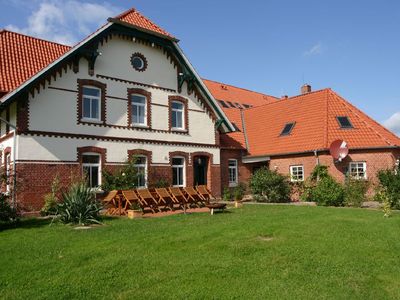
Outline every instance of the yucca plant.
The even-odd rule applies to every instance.
[[[102,207],[99,202],[95,198],[95,194],[85,183],[82,182],[78,183],[74,183],[67,192],[62,193],[62,202],[57,205],[57,210],[61,221],[66,224],[73,224],[86,225],[94,223],[100,224],[99,219],[99,214]]]

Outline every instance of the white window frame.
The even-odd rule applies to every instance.
[[[303,182],[304,180],[304,166],[302,165],[292,165],[294,166],[290,166],[290,181],[293,182]],[[301,169],[301,178],[299,178],[299,169]]]
[[[350,177],[357,180],[366,180],[367,178],[367,166],[366,162],[360,161],[349,162],[349,167],[348,171],[349,177]],[[364,176],[359,176],[359,165],[362,164],[362,168],[363,170]],[[357,174],[352,174],[352,165],[355,165],[356,173]]]
[[[99,88],[95,86],[87,85],[83,85],[82,88],[82,94],[81,98],[82,104],[81,102],[82,108],[82,113],[81,120],[86,121],[90,121],[101,122],[101,109],[102,89]],[[85,114],[84,105],[85,98],[89,99],[90,101],[90,113],[91,115],[92,107],[92,100],[97,100],[98,102],[98,118],[86,117],[83,115]],[[99,96],[85,95],[84,92],[84,88],[88,88],[98,90],[99,92]]]
[[[82,153],[82,174],[85,175],[85,173],[84,168],[87,167],[92,168],[90,167],[97,166],[98,168],[98,186],[96,187],[90,187],[93,189],[98,189],[101,187],[102,181],[102,172],[101,155],[98,153],[88,152],[84,152],[86,153]],[[97,163],[83,163],[83,157],[87,155],[88,156],[98,156],[99,158],[99,162]],[[90,184],[91,180],[89,177],[89,182]],[[90,174],[89,175],[90,177]]]
[[[233,187],[237,186],[238,182],[238,160],[236,159],[228,159],[228,177],[229,187]],[[231,180],[231,176],[231,172],[233,172],[232,174],[234,174],[234,181]],[[234,162],[235,165],[233,166],[230,165],[231,162]]]
[[[185,105],[183,102],[179,101],[172,101],[171,103],[171,117],[170,115],[171,121],[171,129],[176,130],[185,130]],[[178,113],[179,111],[181,114],[181,119],[182,127],[177,127],[173,126],[173,120],[172,116],[174,113]],[[172,105],[175,104],[173,103],[182,105],[182,109],[173,108],[173,106]]]
[[[10,152],[6,154],[4,160],[5,160],[6,178],[6,193],[9,194],[11,189],[10,183],[11,171],[11,154]]]
[[[136,126],[148,126],[147,115],[148,114],[147,109],[147,102],[148,100],[146,96],[141,94],[134,93],[130,95],[131,115],[131,125]],[[144,109],[144,121],[145,122],[141,123],[134,122],[134,105],[139,107],[143,107]],[[133,100],[133,96],[137,96],[145,99],[145,100],[144,104],[138,103],[134,103]]]
[[[137,188],[147,188],[148,184],[147,178],[148,174],[147,163],[147,156],[143,155],[137,155],[136,158],[143,158],[145,159],[145,163],[139,163],[135,162],[134,165],[135,169],[136,167],[138,172],[139,172],[139,169],[144,169],[144,186],[140,186],[139,183],[139,179],[138,177]]]
[[[174,172],[174,168],[182,168],[182,176],[183,176],[182,180],[182,184],[180,185],[174,185],[172,181],[172,183],[174,187],[185,187],[186,185],[186,161],[185,157],[179,156],[175,156],[171,158],[171,163],[172,163],[174,158],[178,158],[183,160],[183,164],[179,165],[176,165],[172,164],[172,172]],[[173,181],[173,178],[172,179]],[[179,180],[178,181],[179,183]]]

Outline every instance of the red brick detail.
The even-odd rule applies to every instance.
[[[77,123],[80,124],[91,124],[90,122],[82,121],[83,115],[83,86],[93,86],[98,88],[101,89],[101,105],[100,103],[101,108],[100,115],[102,124],[105,125],[106,123],[106,84],[103,83],[95,80],[83,79],[78,79],[77,81],[78,85],[77,104]]]
[[[104,148],[97,147],[93,146],[87,146],[85,147],[78,147],[77,150],[77,162],[78,160],[79,164],[82,164],[82,155],[85,153],[96,153],[100,154],[101,158],[101,167],[102,169],[105,165],[107,160],[106,161],[107,150]]]
[[[141,126],[133,125],[132,122],[132,110],[131,99],[130,99],[132,94],[138,94],[142,95],[146,97],[146,112],[147,116],[146,121],[146,125],[148,129],[151,129],[152,123],[151,115],[151,110],[152,94],[149,92],[143,89],[133,88],[128,88],[127,91],[127,96],[128,102],[127,100],[128,110],[128,127],[134,127],[141,128]]]
[[[180,96],[174,95],[176,96],[169,96],[168,99],[169,100],[168,105],[169,108],[168,117],[169,131],[172,132],[181,132],[183,131],[188,133],[189,131],[188,109],[188,100],[185,98]],[[172,113],[172,102],[174,101],[181,102],[184,106],[184,122],[185,126],[184,130],[178,130],[172,129],[172,121],[171,117]]]

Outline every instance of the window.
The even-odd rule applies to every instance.
[[[174,101],[172,101],[171,106],[171,125],[172,129],[184,129],[184,104],[180,102]]]
[[[349,129],[354,127],[353,126],[348,117],[346,116],[339,116],[338,115],[337,120],[341,128],[345,129]]]
[[[242,105],[246,108],[250,108],[253,106],[248,104],[244,104]]]
[[[229,108],[229,106],[224,102],[226,101],[220,100],[218,100],[221,105],[225,108]]]
[[[235,102],[235,104],[237,108],[242,109],[243,108],[241,104],[237,102]]]
[[[349,176],[355,179],[367,179],[366,166],[366,162],[350,162],[349,165]]]
[[[185,172],[184,168],[185,164],[185,159],[182,157],[173,157],[172,160],[172,168],[173,186],[183,187],[185,184],[185,179],[184,181],[185,176]]]
[[[83,104],[82,118],[84,119],[100,121],[101,101],[101,89],[96,87],[88,86],[83,86],[82,89],[82,102],[83,100],[82,106]]]
[[[88,186],[94,188],[99,187],[101,183],[101,172],[100,159],[100,155],[93,153],[86,153],[82,155],[82,170],[84,175],[87,180]]]
[[[131,57],[131,64],[134,69],[140,72],[145,71],[147,67],[147,59],[140,53],[134,53]]]
[[[289,135],[293,129],[295,125],[295,122],[290,122],[292,123],[287,123],[284,127],[280,135],[282,136]]]
[[[230,107],[235,108],[237,107],[230,101],[227,101],[227,103],[228,103]]]
[[[6,177],[6,192],[9,193],[10,191],[11,173],[11,153],[7,153],[5,157]]]
[[[132,121],[132,125],[147,125],[147,110],[146,108],[147,104],[147,100],[145,96],[136,94],[132,94],[131,96],[132,114],[131,119]]]
[[[290,166],[290,169],[291,181],[294,182],[304,181],[304,167],[301,165],[297,165],[299,166]]]
[[[228,162],[228,170],[229,186],[236,186],[238,182],[238,175],[237,160],[235,159],[229,159]]]
[[[134,165],[136,168],[138,173],[137,186],[139,188],[143,188],[147,186],[147,158],[144,156],[137,156]]]

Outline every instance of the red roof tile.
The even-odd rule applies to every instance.
[[[13,90],[63,54],[70,49],[70,47],[52,42],[5,30],[1,30],[0,35],[0,92],[5,93]]]
[[[268,95],[256,92],[219,82],[203,79],[203,81],[215,99],[217,99],[220,106],[231,122],[232,122],[238,127],[240,131],[226,134],[221,134],[221,146],[227,148],[246,148],[245,139],[243,131],[241,113],[242,109],[230,107],[228,101],[235,105],[235,103],[243,104],[251,105],[253,107],[267,104],[278,100],[278,98]],[[229,107],[228,109],[221,104],[221,100],[225,102]]]
[[[382,126],[357,109],[330,89],[322,90],[290,98],[243,111],[249,147],[247,152],[252,156],[263,156],[320,150],[326,150],[335,139],[344,139],[351,149],[396,146],[400,146],[400,139]],[[347,116],[354,127],[353,129],[341,129],[336,118],[338,116]],[[281,132],[285,125],[291,122],[296,123],[291,133],[286,136],[280,136]]]
[[[119,20],[144,29],[150,31],[166,36],[170,38],[174,38],[172,35],[157,25],[149,19],[148,18],[144,16],[134,8],[132,8],[128,10],[115,17],[115,19],[119,19]]]

